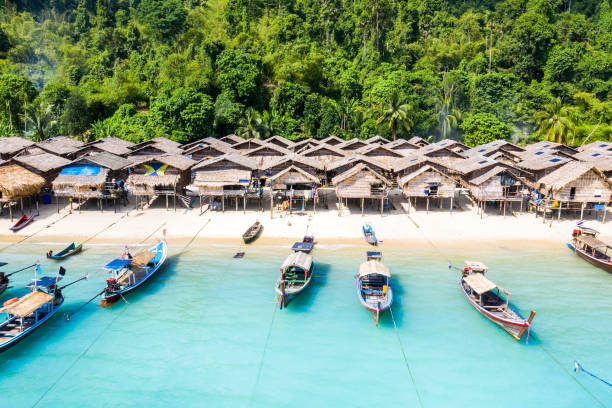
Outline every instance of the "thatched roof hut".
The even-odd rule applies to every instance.
[[[242,155],[257,161],[259,169],[268,168],[268,165],[277,162],[281,158],[287,156],[291,156],[294,154],[292,151],[275,144],[270,143],[266,143],[249,151],[243,151]]]
[[[404,139],[397,139],[397,140],[386,145],[386,147],[403,155],[408,156],[412,154],[421,147],[415,145]]]
[[[525,156],[523,160],[516,164],[517,167],[532,174],[531,179],[533,181],[537,181],[559,168],[565,164],[572,161],[571,159],[548,154],[541,151],[530,152],[531,156]]]
[[[367,139],[364,141],[368,144],[374,144],[385,145],[391,143],[391,141],[382,137],[383,136],[377,135],[375,136]]]
[[[123,169],[131,165],[131,161],[125,158],[106,152],[101,152],[97,153],[92,153],[86,156],[81,157],[62,169],[59,174],[52,183],[53,190],[55,195],[61,197],[71,197],[84,199],[95,198],[100,198],[109,193],[108,184],[113,178],[117,179],[124,175]]]
[[[75,153],[79,151],[84,144],[83,142],[68,137],[62,136],[58,136],[43,141],[36,144],[36,146],[50,153],[67,158],[72,158]]]
[[[254,160],[247,158],[235,153],[230,153],[225,155],[204,160],[193,166],[192,171],[192,182],[187,189],[193,192],[200,196],[222,196],[243,195],[250,184],[253,170],[257,169],[257,165]]]
[[[452,178],[430,165],[423,165],[413,172],[402,177],[397,181],[402,188],[402,192],[405,197],[424,197],[449,198],[455,196],[457,182]]]
[[[155,138],[135,145],[130,148],[132,151],[128,157],[133,156],[146,156],[150,157],[167,154],[181,154],[182,150],[179,143],[165,138]]]
[[[322,144],[318,139],[311,138],[307,138],[295,143],[291,148],[294,152],[300,154],[303,152],[313,148]]]
[[[276,160],[268,162],[264,165],[260,167],[260,178],[263,180],[267,180],[290,167],[293,166],[297,167],[309,174],[316,176],[323,175],[325,167],[322,163],[315,159],[311,158],[307,158],[294,153],[293,154],[280,157]]]
[[[233,145],[240,142],[244,141],[244,139],[234,134],[230,134],[220,138],[219,140],[228,144]]]
[[[531,151],[531,152],[539,150],[551,150],[559,154],[563,154],[571,156],[575,155],[579,151],[572,147],[555,142],[547,141],[541,141],[532,144],[526,145],[525,148],[526,151]]]
[[[198,162],[203,160],[221,156],[233,153],[237,153],[231,146],[227,144],[222,142],[216,143],[207,143],[203,142],[196,145],[192,145],[189,149],[184,150],[183,155]]]
[[[186,151],[196,146],[209,145],[221,145],[225,147],[230,147],[230,144],[224,142],[219,139],[212,137],[206,137],[201,139],[190,142],[186,144],[181,145],[180,148]]]
[[[16,154],[20,152],[25,148],[32,146],[35,144],[33,141],[26,139],[18,137],[2,137],[0,140],[0,158],[4,160],[10,159],[12,157]]]
[[[45,184],[45,180],[40,176],[17,164],[8,164],[6,165],[0,166],[0,201],[5,202],[9,202],[18,198],[25,197],[39,193],[41,189]]]
[[[295,142],[277,135],[276,135],[264,140],[268,144],[273,144],[281,147],[286,149],[290,149],[294,146]]]
[[[303,170],[295,165],[292,165],[270,177],[267,182],[267,185],[274,190],[293,190],[297,193],[293,195],[298,196],[302,196],[304,191],[311,190],[313,187],[321,185],[320,179],[314,175]]]
[[[470,148],[464,144],[458,141],[450,139],[445,139],[434,143],[434,144],[440,147],[444,147],[448,149],[458,153],[462,153],[469,150]]]
[[[331,145],[324,144],[320,144],[320,145],[305,151],[301,153],[302,156],[308,158],[312,158],[322,163],[327,168],[328,165],[333,162],[347,156],[349,153],[346,152]]]
[[[338,148],[344,151],[348,152],[355,151],[369,145],[365,141],[355,138],[354,138],[336,146]]]
[[[243,139],[243,140],[232,145],[231,147],[235,150],[242,154],[245,152],[249,151],[262,146],[266,144],[265,143],[264,141],[257,139],[251,138],[249,139]]]
[[[429,143],[421,137],[416,136],[409,139],[408,138],[408,142],[412,144],[417,146],[422,147],[429,145]]]
[[[476,175],[468,180],[468,187],[472,195],[476,200],[483,201],[521,201],[523,196],[523,191],[532,186],[530,182],[525,178],[519,175],[519,171],[502,164],[497,164],[484,172],[480,172]]]
[[[612,184],[608,178],[592,163],[586,163],[573,161],[566,164],[540,179],[538,183],[540,190],[550,199],[571,203],[575,202],[582,203],[592,202],[597,203],[609,203],[612,192]]]
[[[119,156],[126,156],[132,153],[131,149],[134,145],[133,143],[114,137],[106,137],[86,144],[77,151],[74,155],[76,158],[93,153],[107,152]]]
[[[336,146],[345,142],[345,140],[333,135],[331,135],[319,141],[323,144],[326,144],[330,146]]]
[[[129,166],[130,172],[126,183],[131,194],[136,195],[143,195],[176,194],[177,190],[186,185],[190,179],[190,168],[197,163],[193,160],[178,154],[166,154],[154,157],[146,157],[133,163]]]
[[[519,158],[521,156],[516,153],[521,153],[525,151],[525,149],[504,140],[496,140],[491,142],[484,144],[479,145],[468,150],[462,153],[468,157],[478,155],[490,157],[495,154],[502,152],[507,153],[513,157]]]
[[[61,168],[71,163],[71,161],[65,158],[46,152],[42,153],[14,156],[9,162],[18,164],[39,175],[45,179],[46,186],[50,186],[52,182],[58,174]]]
[[[429,157],[446,158],[460,158],[458,159],[464,158],[464,156],[448,147],[435,144],[431,144],[420,148],[414,154],[425,155]]]
[[[394,169],[396,163],[399,159],[403,159],[405,156],[400,153],[393,150],[387,147],[389,145],[382,145],[375,143],[364,147],[355,152],[366,157],[372,158],[381,162],[385,163],[386,167],[389,168]]]
[[[366,165],[369,169],[373,170],[382,175],[386,172],[391,171],[391,168],[385,163],[374,158],[363,156],[364,155],[350,153],[346,156],[330,163],[327,166],[327,171],[334,177],[345,172],[356,165],[361,163]]]
[[[580,146],[577,150],[581,152],[595,150],[601,150],[612,151],[612,143],[604,141],[598,141],[600,140],[592,142],[591,143]]]
[[[390,181],[372,169],[366,163],[359,163],[341,174],[333,178],[332,182],[335,187],[336,194],[338,198],[383,198],[387,189],[390,185]]]

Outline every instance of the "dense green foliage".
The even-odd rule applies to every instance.
[[[416,135],[434,140],[450,136],[472,145],[501,137],[521,141],[545,137],[577,144],[587,140],[612,140],[612,8],[609,0],[422,0],[417,2],[401,0],[61,0],[46,1],[6,0],[0,6],[0,135],[24,135],[37,139],[63,134],[86,138],[116,136],[138,141],[162,135],[183,142],[211,135],[219,136],[234,132],[249,137],[266,137],[277,133],[288,138],[337,136],[366,138],[378,134],[390,138]]]

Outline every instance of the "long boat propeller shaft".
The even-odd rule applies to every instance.
[[[61,287],[58,289],[62,290],[67,287],[72,285],[83,280],[84,280],[88,279],[88,275],[86,275],[81,278],[76,280]]]
[[[8,277],[12,275],[25,270],[35,266],[38,264],[36,263],[31,265],[30,265],[21,269],[11,272],[5,275],[5,277]]]
[[[86,305],[90,303],[94,300],[99,296],[103,294],[106,289],[103,289],[103,290],[95,295],[90,299],[82,305],[75,310],[72,314],[68,313],[66,315],[66,320],[70,320],[70,317],[75,315],[78,312],[83,309]]]

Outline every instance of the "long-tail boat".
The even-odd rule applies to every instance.
[[[14,225],[9,228],[9,229],[13,231],[17,231],[23,228],[31,222],[35,215],[33,214],[29,216],[25,214],[23,214]]]
[[[11,273],[0,272],[0,294],[4,292],[9,286],[10,281],[9,277],[19,272],[23,271],[32,267],[36,266],[38,264],[34,264],[27,266],[18,270],[10,272]],[[5,262],[0,262],[0,267],[7,265],[7,263]]]
[[[599,232],[591,228],[581,226],[577,226],[573,231],[572,236],[572,241],[566,245],[575,252],[575,254],[584,259],[588,262],[612,274],[612,260],[609,251],[612,255],[612,246],[596,238]]]
[[[62,250],[54,254],[51,250],[46,253],[47,259],[61,260],[69,257],[82,251],[82,243],[77,245],[73,242]]]
[[[263,226],[259,221],[256,221],[255,223],[251,225],[243,235],[243,241],[247,244],[252,242],[258,238],[261,233]]]
[[[157,244],[147,250],[138,253],[132,257],[128,252],[127,259],[116,259],[107,264],[104,268],[112,275],[106,280],[107,285],[102,293],[102,301],[97,305],[102,307],[110,306],[116,302],[119,298],[139,287],[158,271],[164,263],[167,257],[167,246],[164,233],[164,238]]]
[[[275,290],[280,296],[279,306],[281,309],[287,306],[289,302],[307,287],[310,283],[312,279],[313,257],[309,254],[301,251],[297,251],[290,254],[285,260],[280,268],[281,274],[276,284]]]
[[[65,269],[60,267],[57,277],[47,276],[34,279],[27,287],[31,292],[20,298],[14,298],[6,301],[0,309],[0,313],[6,313],[6,319],[0,323],[0,352],[4,351],[24,338],[46,322],[55,314],[64,301],[64,297],[61,290],[88,277],[86,276],[61,287],[56,286],[65,274]]]
[[[371,225],[366,223],[362,227],[363,234],[366,241],[371,245],[377,246],[378,241]]]
[[[366,261],[360,265],[359,272],[357,276],[357,291],[358,297],[362,305],[372,312],[377,326],[380,318],[380,314],[391,307],[393,300],[393,293],[390,284],[391,274],[388,267],[382,263],[382,253],[375,251],[367,251]]]
[[[516,340],[520,341],[526,331],[528,334],[531,327],[531,323],[536,313],[535,311],[531,311],[529,318],[525,319],[520,315],[518,311],[514,310],[509,302],[511,293],[505,289],[499,286],[485,277],[488,267],[480,262],[466,261],[467,266],[463,269],[460,284],[461,290],[472,305],[476,310],[488,319],[502,328]]]

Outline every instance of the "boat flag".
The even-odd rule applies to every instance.
[[[36,274],[40,274],[38,275],[42,274],[42,271],[40,267],[40,264],[36,264],[35,268]]]
[[[165,241],[166,238],[166,229],[163,229],[163,235]]]
[[[578,223],[577,221],[577,226],[579,226],[579,227],[583,225],[584,223],[583,219],[582,221],[581,219]]]
[[[129,250],[127,245],[125,245],[124,248],[124,250],[121,256],[121,258],[122,260],[126,258],[126,257],[129,253]]]
[[[64,276],[66,272],[65,268],[61,266],[60,267],[58,272],[60,276]]]

